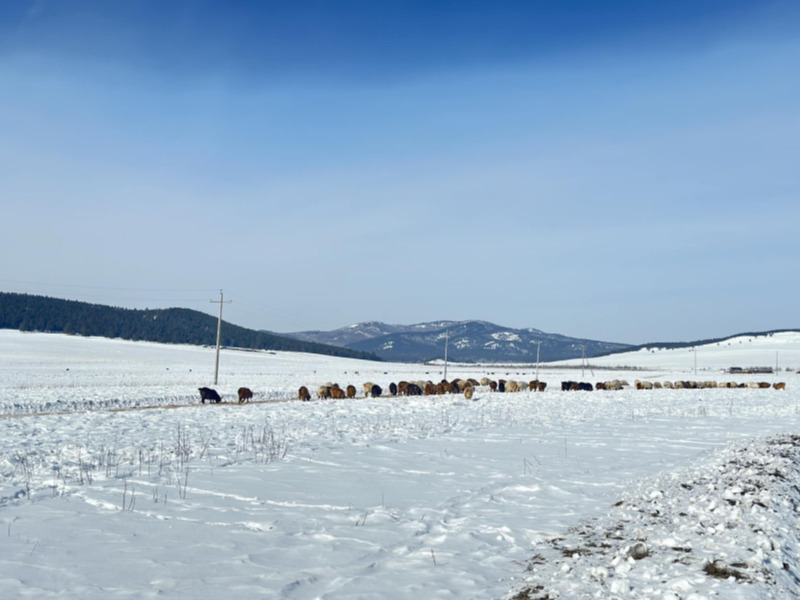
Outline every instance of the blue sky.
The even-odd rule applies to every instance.
[[[634,343],[699,339],[756,330],[796,327],[800,168],[800,2],[584,2],[532,0],[528,2],[162,2],[42,1],[0,5],[0,194],[6,226],[0,240],[0,290],[41,294],[133,308],[183,306],[214,313],[220,288],[226,293],[225,319],[241,325],[281,332],[339,327],[368,319],[402,324],[443,319],[478,319],[595,339]]]

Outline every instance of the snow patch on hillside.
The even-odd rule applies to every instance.
[[[496,332],[491,335],[491,337],[499,341],[505,341],[509,342],[514,341],[522,341],[519,335],[513,332],[507,331],[502,332]]]

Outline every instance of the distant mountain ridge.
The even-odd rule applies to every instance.
[[[218,319],[201,312],[184,308],[154,309],[128,309],[34,295],[0,292],[0,329],[17,329],[23,331],[57,332],[79,335],[159,342],[202,345],[215,345]],[[370,360],[378,360],[377,356],[369,352],[296,339],[269,332],[251,330],[223,321],[220,344],[227,347],[304,352]]]
[[[601,355],[630,348],[628,344],[583,339],[548,333],[533,328],[519,329],[500,326],[486,321],[472,320],[468,321],[438,321],[408,325],[393,325],[375,321],[360,323],[330,331],[307,331],[282,334],[300,340],[335,345],[373,353],[386,361],[407,362],[423,362],[443,358],[447,344],[448,359],[456,362],[487,363],[512,362],[533,363],[537,358],[537,345],[539,350],[539,358],[543,362]]]

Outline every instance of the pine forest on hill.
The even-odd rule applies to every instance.
[[[34,295],[0,292],[0,329],[17,329],[21,331],[55,332],[86,336],[95,336],[140,341],[200,345],[215,345],[218,319],[201,312],[184,308],[154,309],[128,309]],[[370,360],[380,360],[374,353],[297,340],[261,331],[255,331],[223,321],[220,343],[225,347],[304,352]]]

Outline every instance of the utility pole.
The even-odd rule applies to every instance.
[[[217,385],[218,381],[220,346],[221,335],[222,313],[222,308],[224,303],[223,298],[223,292],[220,288],[220,297],[219,301],[209,301],[212,303],[219,303],[219,311],[217,332],[216,341],[216,359],[215,366],[214,385]],[[227,303],[231,303],[230,299]]]
[[[586,360],[585,351],[585,346],[582,346],[582,357],[581,361],[582,373],[582,377],[584,377],[585,365]]]
[[[537,341],[537,358],[536,373],[536,377],[535,378],[537,382],[539,379],[539,371],[540,355],[540,351],[541,341]]]
[[[447,371],[448,349],[449,337],[449,333],[446,329],[445,334],[445,340],[446,338],[444,357],[444,372],[443,376],[444,380],[447,380]]]

